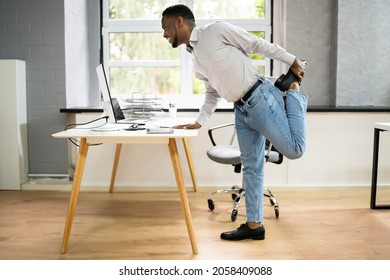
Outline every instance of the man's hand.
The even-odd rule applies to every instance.
[[[195,123],[180,125],[173,126],[172,128],[177,129],[197,129],[201,128],[201,125],[199,123],[195,122]]]
[[[303,79],[306,68],[306,63],[296,58],[295,59],[292,65],[291,64],[291,69],[295,75],[299,78],[300,82]]]

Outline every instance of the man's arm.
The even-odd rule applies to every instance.
[[[226,44],[232,45],[248,54],[259,54],[268,58],[277,60],[291,66],[294,62],[295,56],[291,54],[284,49],[278,45],[270,42],[260,37],[259,38],[249,33],[244,29],[226,22],[218,22],[215,28],[218,28],[222,38]]]
[[[173,126],[174,129],[198,129],[202,127],[209,117],[210,117],[217,107],[218,103],[221,98],[217,92],[212,87],[207,80],[203,79],[206,87],[205,96],[205,101],[203,105],[201,106],[199,114],[195,122],[193,123]]]
[[[256,53],[272,59],[280,61],[290,66],[294,74],[298,77],[300,81],[302,80],[306,69],[305,63],[298,59],[294,56],[278,45],[261,38],[257,38],[257,37],[249,33],[245,30],[241,28],[231,24],[224,22],[219,22],[220,26],[219,26],[222,37],[226,42],[242,50],[248,54]]]

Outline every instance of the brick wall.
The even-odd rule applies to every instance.
[[[68,146],[66,140],[52,139],[51,134],[63,130],[67,123],[67,115],[59,112],[61,108],[76,106],[99,106],[100,97],[95,68],[99,62],[99,0],[0,0],[0,59],[18,59],[26,61],[27,96],[28,140],[30,174],[67,174],[68,162]]]
[[[62,130],[66,124],[66,115],[59,113],[59,109],[66,106],[64,28],[64,0],[0,0],[0,59],[18,59],[26,61],[27,97],[28,141],[30,174],[63,174],[67,172],[68,159],[67,150],[67,144],[65,140],[56,140],[51,137],[52,133]]]

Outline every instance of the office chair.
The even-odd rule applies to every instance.
[[[229,164],[233,166],[236,173],[240,173],[242,167],[239,148],[234,142],[236,135],[236,131],[233,123],[229,123],[213,127],[208,130],[209,137],[213,146],[207,150],[207,154],[210,159],[218,163],[225,164]],[[214,202],[212,199],[213,195],[220,193],[230,193],[233,201],[234,201],[234,206],[231,215],[231,220],[235,221],[238,214],[238,208],[242,198],[245,196],[245,190],[242,183],[242,188],[235,184],[229,189],[219,189],[210,194],[207,200],[209,209],[212,211],[215,207]],[[265,148],[265,161],[277,164],[281,164],[283,161],[283,155],[266,139]],[[217,145],[214,131],[228,127],[233,127],[233,134],[228,145]],[[264,191],[264,196],[270,199],[270,204],[274,207],[275,218],[279,218],[279,205],[275,197],[269,189],[265,188]]]

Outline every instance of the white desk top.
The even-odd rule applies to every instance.
[[[88,143],[140,143],[145,144],[152,143],[150,144],[159,143],[168,143],[169,138],[184,138],[195,137],[199,134],[197,129],[186,130],[180,129],[174,129],[173,133],[165,134],[147,134],[147,129],[132,131],[123,130],[131,125],[129,124],[112,124],[110,123],[103,126],[93,128],[93,124],[88,126],[82,126],[53,134],[51,135],[55,138],[86,138]],[[146,123],[145,126],[141,126],[139,127],[152,128],[156,128],[156,123]]]
[[[376,128],[388,131],[390,130],[390,123],[376,123],[374,124],[375,128]]]

